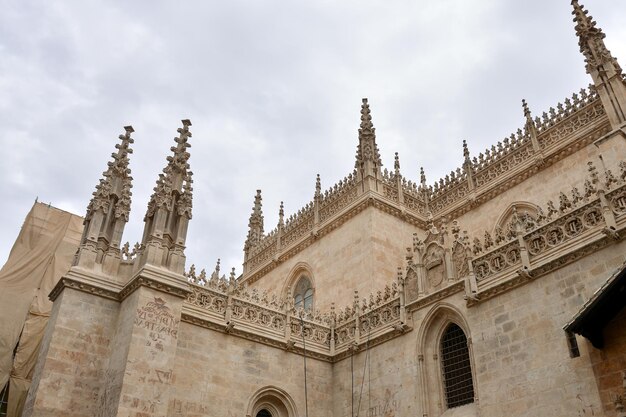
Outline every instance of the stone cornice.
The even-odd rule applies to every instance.
[[[57,283],[49,295],[49,299],[54,302],[64,288],[70,288],[101,297],[117,301],[122,301],[140,287],[145,287],[184,298],[188,295],[191,291],[187,282],[181,280],[179,275],[170,272],[163,269],[146,266],[141,270],[123,287],[118,284],[112,282],[107,277],[94,274],[90,271],[86,271],[78,268],[73,268],[63,277]]]
[[[464,281],[458,281],[441,289],[437,291],[417,299],[409,303],[406,307],[408,312],[417,310],[437,302],[454,294],[464,291]]]
[[[150,265],[145,265],[130,281],[119,293],[120,300],[124,299],[138,288],[142,286],[173,295],[184,298],[191,292],[189,285],[186,281],[182,280],[180,275],[171,272],[162,268],[154,267]]]
[[[65,276],[59,280],[48,296],[50,300],[54,302],[65,287],[70,288],[83,292],[114,300],[118,300],[118,295],[122,288],[121,286],[111,281],[111,279],[105,276],[95,274],[91,271],[87,271],[77,267],[72,267]]]

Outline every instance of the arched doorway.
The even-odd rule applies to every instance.
[[[298,415],[295,404],[289,395],[282,389],[275,387],[268,386],[260,389],[250,399],[246,415],[248,417],[297,417]]]

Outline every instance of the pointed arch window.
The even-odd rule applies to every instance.
[[[448,408],[456,407],[474,402],[474,394],[473,381],[467,337],[461,328],[455,323],[450,323],[443,334],[441,341],[441,350],[442,366],[446,403]]]
[[[313,289],[311,284],[311,280],[305,275],[300,277],[295,286],[293,295],[295,308],[302,308],[306,310],[312,309],[313,303]]]
[[[266,409],[264,409],[260,411],[256,414],[256,417],[273,417],[271,413]]]

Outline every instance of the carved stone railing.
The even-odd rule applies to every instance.
[[[472,262],[476,277],[479,282],[499,273],[505,273],[513,269],[517,269],[522,268],[520,254],[520,246],[518,241],[515,240],[497,247],[491,251],[473,260]]]
[[[350,176],[350,180],[345,180],[345,182],[338,187],[326,192],[320,202],[319,217],[320,224],[329,219],[346,207],[358,197],[358,194],[355,180]]]
[[[524,240],[528,243],[528,247],[531,261],[538,257],[549,254],[553,250],[558,250],[560,246],[574,239],[588,230],[606,226],[604,220],[600,200],[596,199],[570,212],[564,214],[552,221],[536,229],[524,236]]]
[[[196,306],[209,312],[216,317],[223,317],[226,310],[227,302],[227,296],[224,294],[209,288],[198,286],[200,285],[192,285],[191,288],[192,291],[189,295],[186,301],[190,304]]]
[[[466,198],[469,194],[469,186],[466,181],[465,183],[458,183],[451,187],[447,187],[444,192],[433,192],[433,196],[429,204],[429,208],[433,213],[437,213],[443,210],[447,207]]]
[[[552,108],[540,118],[536,117],[534,123],[537,133],[537,148],[533,145],[530,131],[520,129],[516,132],[472,159],[471,165],[473,193],[477,195],[485,192],[501,179],[523,166],[530,165],[559,150],[563,146],[569,146],[573,135],[605,116],[604,108],[595,89],[591,85],[588,90],[583,90],[557,105],[556,109]],[[434,187],[428,187],[429,209],[435,215],[443,213],[449,208],[467,199],[470,194],[470,187],[465,169],[459,169],[436,182]]]
[[[501,177],[506,173],[532,158],[534,154],[532,146],[529,141],[522,141],[519,146],[513,149],[509,152],[501,156],[498,154],[487,161],[483,163],[479,163],[474,177],[476,187],[481,187],[496,179]]]
[[[233,324],[238,327],[244,327],[251,331],[257,331],[266,336],[272,336],[278,340],[284,336],[287,317],[285,313],[267,308],[251,302],[246,301],[233,297],[232,304],[232,310],[231,319]]]
[[[277,252],[276,243],[277,239],[273,239],[270,243],[270,238],[264,242],[266,242],[271,244],[254,253],[249,257],[248,262],[249,267],[253,269],[262,264],[272,259]],[[289,239],[296,235],[293,233],[289,235]],[[304,234],[307,231],[303,231]]]
[[[401,297],[396,283],[370,296],[369,303],[366,299],[362,300],[362,314],[360,306],[353,309],[347,308],[336,316],[333,305],[330,312],[322,314],[318,311],[306,311],[292,308],[287,300],[280,300],[276,296],[268,297],[267,293],[259,294],[256,289],[248,290],[242,287],[233,280],[227,282],[222,279],[203,280],[191,279],[192,274],[188,274],[191,286],[191,292],[184,304],[183,313],[183,321],[268,344],[280,348],[303,354],[306,347],[307,354],[322,360],[332,361],[343,356],[355,346],[381,343],[388,338],[397,335],[399,328],[406,329],[401,325],[402,313]],[[351,326],[351,330],[343,331]],[[365,336],[359,338],[359,333]]]
[[[600,184],[599,177],[591,165],[591,180],[585,181],[586,194],[582,197],[575,186],[572,191],[572,199],[562,192],[559,198],[560,202],[558,209],[549,201],[547,216],[540,212],[540,217],[530,230],[520,230],[518,238],[507,236],[508,241],[492,248],[491,237],[486,233],[489,249],[483,252],[482,244],[478,239],[474,239],[474,257],[471,262],[478,286],[477,294],[471,303],[493,296],[501,285],[510,288],[526,280],[535,278],[561,265],[597,250],[613,241],[623,239],[626,231],[626,163],[621,163],[622,172],[620,179],[614,178],[610,171],[606,171],[604,184]],[[522,254],[523,250],[527,253],[526,262]]]
[[[381,305],[363,313],[356,312],[352,317],[339,323],[334,331],[335,337],[335,348],[337,352],[344,352],[350,349],[354,346],[373,344],[383,333],[399,329],[397,328],[403,324],[401,320],[401,311],[402,307],[399,296],[390,300]]]
[[[312,348],[327,351],[330,355],[331,328],[329,326],[309,321],[303,318],[295,317],[291,317],[291,337],[299,342],[304,338],[307,348]]]

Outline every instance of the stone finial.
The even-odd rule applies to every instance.
[[[319,197],[321,194],[321,179],[319,174],[316,175],[315,195],[317,197]]]
[[[463,151],[464,161],[467,163],[471,162],[470,161],[470,153],[467,145],[467,141],[465,140],[463,140]]]
[[[212,275],[213,275],[217,278],[219,278],[220,268],[221,259],[219,257],[216,262],[216,265],[214,271]]]
[[[423,167],[420,167],[420,184],[424,187],[426,187],[426,178],[425,174],[424,169]]]
[[[523,135],[521,130],[518,129],[518,134],[516,140],[519,144],[524,140],[524,136],[529,137],[532,143],[534,151],[539,154],[541,152],[541,148],[538,139],[538,134],[537,127],[538,125],[535,120],[533,120],[531,112],[525,99],[522,99],[522,104],[523,108],[524,116],[526,120]],[[541,165],[543,162],[543,158],[541,155],[537,155],[536,162]],[[515,143],[515,141],[511,140],[511,143]]]
[[[177,211],[179,215],[183,215],[190,219],[192,218],[193,196],[193,188],[192,186],[193,182],[192,178],[193,172],[188,171],[186,176],[184,177],[183,190],[182,194],[181,194],[177,203]]]
[[[611,54],[604,42],[605,35],[584,7],[579,4],[577,0],[572,0],[573,11],[576,33],[579,39],[580,52],[584,55],[586,64],[586,72],[592,77],[613,128],[617,128],[626,121],[626,86],[623,81],[623,72],[618,62]]]
[[[111,153],[112,161],[108,161],[107,168],[95,188],[92,198],[88,204],[84,221],[84,230],[79,249],[73,262],[74,265],[79,265],[85,268],[92,268],[97,264],[102,264],[104,274],[115,273],[120,261],[124,255],[128,259],[128,249],[124,253],[120,248],[124,227],[129,218],[131,199],[132,178],[129,166],[129,155],[133,152],[130,146],[135,141],[130,135],[135,131],[131,126],[124,126],[125,133],[119,136],[121,142],[115,145],[117,152]]]
[[[373,127],[371,114],[370,109],[367,98],[362,98],[361,115],[361,122],[360,126],[359,133],[365,135],[373,135],[375,132],[375,128]]]
[[[591,183],[595,185],[599,184],[600,181],[597,169],[593,163],[592,161],[588,161],[588,169],[590,180],[591,178]]]
[[[87,210],[86,218],[90,218],[95,210],[101,210],[106,213],[112,200],[112,196],[119,198],[115,204],[115,217],[123,216],[126,222],[130,212],[132,180],[131,173],[129,166],[129,156],[133,151],[130,145],[134,143],[134,139],[130,136],[134,131],[133,127],[129,125],[124,127],[125,133],[118,136],[122,143],[114,145],[118,152],[110,154],[113,160],[107,163],[107,170],[103,172],[102,177],[93,193],[93,197],[88,205]]]
[[[522,104],[523,108],[524,116],[527,120],[532,122],[532,116],[526,101],[525,99],[522,99]]]
[[[246,248],[256,245],[260,240],[264,232],[264,227],[263,223],[264,219],[262,211],[262,201],[261,190],[257,189],[255,197],[251,215],[249,219],[249,228],[248,235],[246,241]]]
[[[166,157],[167,163],[159,175],[144,218],[145,226],[142,243],[142,252],[136,267],[140,268],[147,264],[164,267],[175,273],[183,274],[184,270],[185,256],[184,252],[189,220],[192,216],[193,182],[189,164],[190,154],[188,150],[191,146],[188,142],[192,135],[189,129],[191,123],[189,119],[182,119],[182,127],[177,128],[178,136],[173,139],[177,145],[170,147],[172,154]],[[170,239],[162,239],[167,235]]]
[[[280,202],[279,215],[279,225],[282,226],[284,225],[284,206],[283,201]]]
[[[399,156],[398,152],[395,152],[394,163],[394,168],[395,174],[396,176],[400,175],[400,165]]]
[[[382,166],[379,150],[376,143],[375,129],[373,125],[370,109],[367,98],[362,98],[361,115],[361,120],[360,127],[358,131],[359,135],[359,142],[356,159],[355,168],[362,169],[362,165],[367,162],[372,162],[376,168]]]
[[[187,141],[192,135],[189,129],[191,122],[187,119],[182,119],[183,127],[177,129],[179,136],[173,139],[177,145],[171,147],[172,154],[166,158],[168,163],[158,178],[148,205],[148,209],[145,217],[146,219],[152,216],[158,208],[164,207],[169,211],[173,210],[174,198],[174,190],[181,194],[186,183],[188,188],[188,193],[187,198],[191,199],[191,174],[188,161],[191,154],[186,150],[191,146]],[[190,219],[190,206],[188,212]]]

